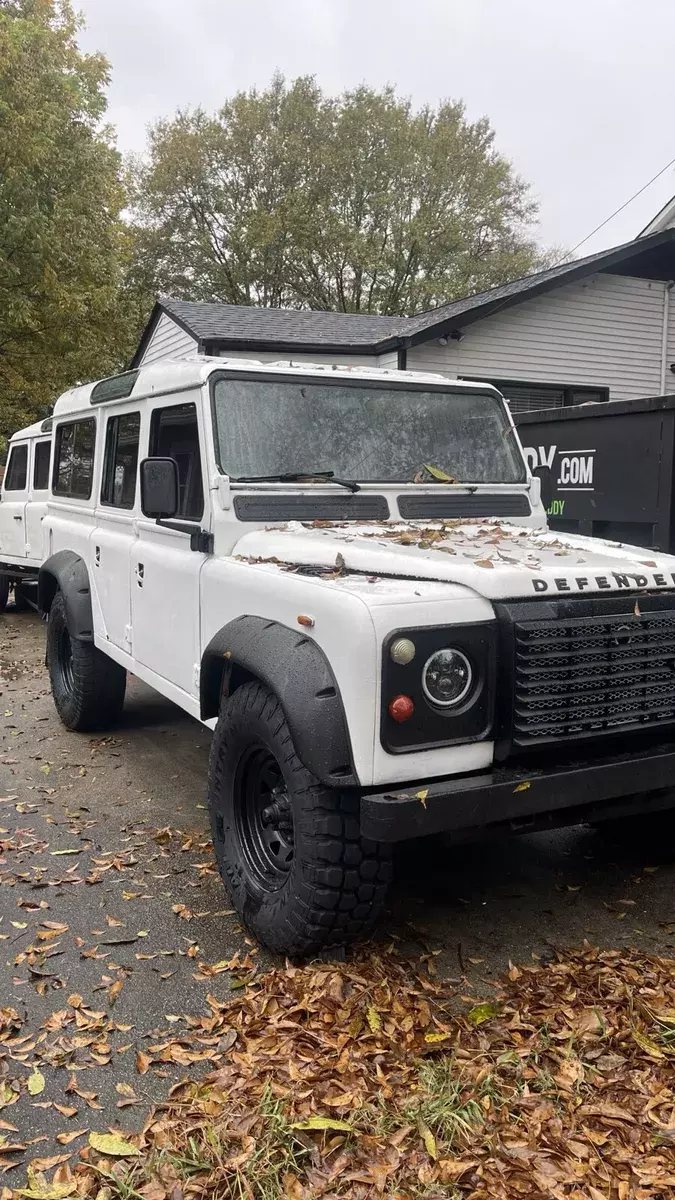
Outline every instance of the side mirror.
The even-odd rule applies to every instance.
[[[140,466],[141,506],[144,515],[151,518],[164,519],[175,516],[179,508],[179,491],[178,466],[173,458],[151,457],[143,460]]]

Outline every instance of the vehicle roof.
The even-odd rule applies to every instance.
[[[195,355],[182,359],[168,359],[140,368],[132,391],[127,398],[96,403],[93,408],[134,400],[149,398],[154,395],[202,386],[213,373],[223,370],[246,373],[301,375],[323,377],[365,379],[387,382],[433,383],[446,385],[448,390],[467,391],[496,391],[490,384],[459,381],[438,373],[355,366],[334,366],[315,363],[280,361],[270,362],[248,359]],[[91,394],[98,380],[69,390],[60,396],[54,407],[54,417],[86,409],[92,410]]]
[[[14,433],[9,440],[10,443],[17,441],[21,441],[41,436],[46,437],[50,436],[49,430],[42,430],[43,421],[41,420],[19,430]]]

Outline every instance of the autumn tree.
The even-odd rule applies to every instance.
[[[449,299],[521,276],[537,266],[537,251],[530,232],[537,213],[528,188],[497,149],[488,119],[469,122],[462,103],[446,102],[417,110],[389,86],[380,92],[364,86],[335,97],[326,96],[311,77],[300,78],[288,84],[278,75],[267,89],[236,94],[214,117],[198,108],[157,123],[151,131],[147,156],[134,165],[134,223],[138,239],[139,269],[161,291],[190,299],[409,315]]]
[[[103,125],[108,64],[100,54],[82,54],[76,42],[78,24],[68,0],[0,0],[0,438],[43,414],[60,391],[79,381],[103,374],[121,364],[133,340],[129,313],[120,295],[125,259],[130,256],[129,233],[119,217],[124,201],[119,159],[110,129]]]

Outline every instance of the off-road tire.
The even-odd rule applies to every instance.
[[[271,951],[299,959],[358,939],[369,932],[382,910],[392,872],[390,847],[361,837],[358,796],[325,787],[301,764],[279,699],[260,683],[249,682],[224,699],[212,743],[209,767],[208,799],[214,846],[221,874],[233,904],[248,930]],[[242,766],[254,755],[267,753],[275,761],[288,810],[292,816],[292,858],[281,883],[268,884],[252,864],[243,824],[241,802],[249,793],[242,783]]]
[[[93,643],[71,638],[68,631],[64,598],[62,592],[56,591],[49,613],[47,632],[47,659],[53,699],[60,719],[67,728],[77,731],[93,731],[107,728],[117,721],[122,711],[126,684],[126,671],[95,647]]]
[[[14,594],[14,606],[16,611],[20,612],[33,610],[33,605],[28,601],[24,587],[25,586],[17,582],[14,586],[13,592]]]
[[[0,576],[0,614],[5,611],[8,601],[10,589],[10,579],[6,576]]]

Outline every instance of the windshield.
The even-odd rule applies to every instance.
[[[343,383],[330,380],[265,378],[255,379],[236,376],[216,379],[213,395],[220,468],[233,478],[328,472],[348,480],[387,482],[454,481],[461,483],[512,483],[526,480],[524,463],[500,398],[490,393],[376,385],[359,381]]]

